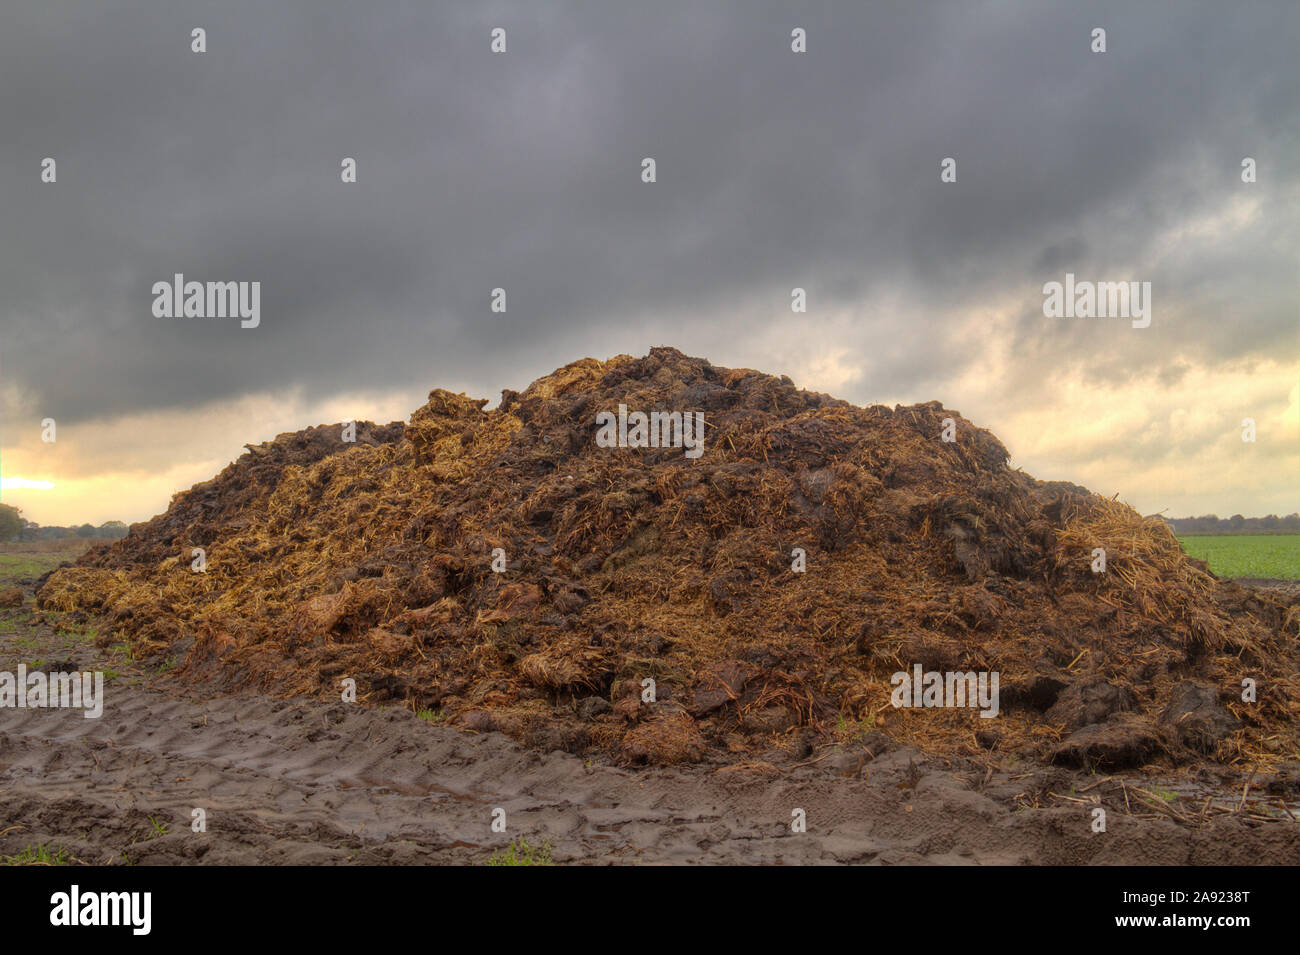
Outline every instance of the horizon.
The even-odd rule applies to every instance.
[[[239,453],[207,475],[183,487],[177,487],[169,492],[165,503],[157,511],[137,517],[110,516],[94,520],[67,519],[54,521],[39,521],[22,508],[23,518],[44,527],[58,526],[74,528],[89,525],[96,527],[115,521],[120,521],[128,526],[138,523],[146,522],[165,513],[175,495],[189,490],[196,485],[211,479],[227,466],[234,463],[247,452],[241,443]],[[1300,506],[1296,510],[1287,512],[1281,511],[1250,513],[1244,510],[1235,510],[1228,513],[1221,513],[1212,511],[1178,516],[1171,516],[1161,511],[1148,512],[1135,507],[1147,517],[1161,517],[1169,521],[1185,521],[1208,517],[1216,517],[1222,520],[1227,520],[1237,515],[1247,520],[1257,520],[1269,517],[1285,518],[1295,514],[1300,514]],[[424,404],[423,400],[404,416],[387,420],[362,415],[352,419],[341,419],[329,422],[319,421],[302,424],[298,427],[276,433],[266,438],[244,442],[254,445],[273,440],[283,434],[290,434],[314,427],[330,427],[341,426],[344,420],[367,421],[380,425],[395,423],[408,423],[411,413]],[[500,393],[494,398],[489,398],[485,410],[493,410],[500,402]],[[1025,470],[1029,475],[1039,480],[1072,480],[1067,477],[1058,477],[1046,478]],[[1007,448],[1011,455],[1007,466],[1014,469],[1018,467],[1013,449]],[[18,506],[6,499],[6,493],[0,493],[0,503]],[[892,406],[896,403],[874,401],[865,403]],[[0,456],[0,474],[3,474],[3,458]],[[995,428],[988,428],[993,434],[1001,439]],[[960,412],[960,408],[952,408],[944,404],[946,409]],[[973,422],[980,427],[989,427],[981,422]],[[513,389],[522,392],[526,386]],[[469,397],[482,397],[482,395],[469,394]],[[1087,490],[1099,493],[1094,487]],[[808,388],[804,390],[815,391],[819,389]],[[753,369],[767,374],[763,369]],[[803,387],[797,380],[796,387]],[[919,402],[908,402],[913,405]],[[596,356],[581,356],[585,358]]]

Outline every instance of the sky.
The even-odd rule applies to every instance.
[[[42,524],[145,520],[256,442],[299,427],[348,419],[405,420],[435,386],[493,399],[579,357],[606,358],[668,344],[723,366],[756,368],[860,404],[940,401],[1001,437],[1016,466],[1041,479],[1073,481],[1150,513],[1258,516],[1300,510],[1300,65],[1300,4],[1285,2],[762,2],[392,2],[369,3],[7,0],[0,36],[0,460],[5,500]],[[193,281],[260,281],[260,320],[155,316],[153,285],[178,273]],[[1046,316],[1044,283],[1151,282],[1151,322]],[[793,288],[806,290],[807,312],[791,311]],[[357,182],[342,182],[342,160],[356,159]],[[506,313],[491,311],[493,288],[506,290]],[[794,29],[806,30],[806,53],[791,50]],[[492,52],[492,29],[505,30],[505,53]],[[206,51],[192,50],[194,28],[206,30]],[[1106,52],[1094,52],[1093,29],[1105,29]],[[56,181],[42,181],[45,158],[55,159]],[[655,182],[643,182],[644,158],[655,159]],[[955,159],[955,181],[942,181],[943,160]]]

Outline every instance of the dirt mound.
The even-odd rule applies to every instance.
[[[174,655],[179,676],[218,688],[333,695],[352,677],[363,702],[398,702],[480,730],[496,728],[538,747],[606,751],[629,763],[734,758],[778,745],[805,751],[820,733],[875,732],[934,751],[969,755],[989,750],[1100,768],[1195,758],[1268,764],[1298,751],[1296,613],[1281,600],[1217,579],[1183,553],[1166,524],[1071,484],[1039,482],[1007,466],[1008,452],[993,435],[938,404],[860,408],[752,370],[723,368],[659,347],[643,358],[585,359],[559,369],[486,412],[486,402],[436,389],[407,426],[359,427],[356,444],[342,444],[338,426],[314,428],[253,449],[214,480],[177,496],[168,512],[50,578],[38,599],[49,610],[87,609],[111,615],[105,640],[128,639],[139,656]],[[891,677],[919,665],[926,671],[998,672],[1001,709],[992,720],[972,708],[894,708]],[[603,415],[623,407],[631,445],[646,434],[633,412],[680,413],[656,419],[648,447],[609,447]],[[692,457],[689,422],[694,411],[705,419],[702,455]],[[191,548],[206,548],[207,572],[191,571]],[[1241,701],[1246,679],[1257,685],[1257,702]]]

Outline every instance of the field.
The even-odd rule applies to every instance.
[[[56,568],[62,563],[75,560],[91,546],[103,542],[97,539],[77,538],[18,543],[12,542],[0,544],[0,589],[20,585],[26,580],[33,580]]]
[[[1210,571],[1221,578],[1246,578],[1300,580],[1300,535],[1196,535],[1180,536],[1179,541],[1188,555],[1208,562]]]
[[[1178,538],[1185,552],[1194,557],[1208,561],[1211,571],[1221,578],[1244,578],[1300,580],[1300,535],[1278,534],[1274,535],[1183,535]],[[0,555],[0,586],[12,586],[25,578],[35,578],[53,569],[63,562],[74,560],[90,546],[103,541],[87,539],[66,539],[62,540],[5,544]]]

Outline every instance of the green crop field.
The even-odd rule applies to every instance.
[[[85,539],[68,539],[51,541],[20,543],[0,543],[0,589],[17,585],[23,579],[36,578],[68,561],[73,561],[83,553],[92,542]]]
[[[1287,579],[1300,579],[1300,535],[1283,534],[1279,535],[1191,535],[1178,537],[1183,549],[1191,556],[1207,561],[1211,572],[1222,578],[1237,578],[1241,577]]]

